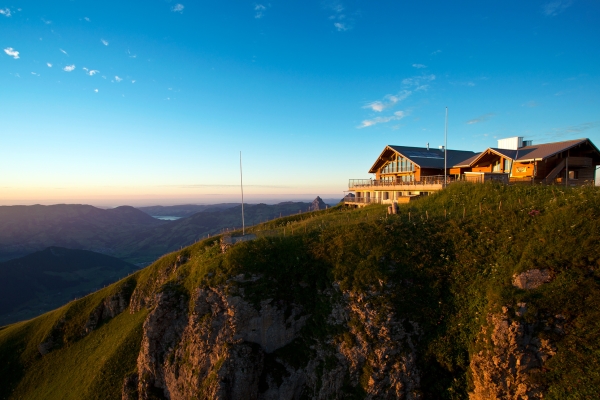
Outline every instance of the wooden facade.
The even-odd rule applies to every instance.
[[[511,183],[524,182],[554,184],[580,185],[594,183],[596,166],[600,164],[600,152],[588,138],[568,141],[526,146],[516,149],[508,149],[488,148],[467,165],[461,165],[462,173],[469,172],[476,173],[507,174]]]
[[[418,196],[423,196],[442,189],[444,184],[444,157],[447,157],[446,163],[448,167],[456,163],[473,157],[477,154],[469,151],[449,150],[446,155],[443,149],[435,149],[387,145],[369,171],[374,175],[374,179],[350,180],[349,190],[354,195],[347,198],[346,204],[357,206],[362,206],[373,203],[390,204],[394,202],[406,202]],[[447,179],[453,179],[449,175]]]
[[[589,184],[595,181],[596,166],[600,165],[600,152],[589,139],[581,139],[537,145],[533,145],[518,138],[502,139],[499,143],[507,140],[518,139],[515,143],[525,143],[529,145],[511,149],[497,148],[489,148],[479,154],[469,151],[434,149],[387,145],[368,172],[374,174],[374,179],[351,179],[349,183],[349,195],[345,200],[345,204],[353,206],[363,206],[373,203],[401,203],[442,189],[446,183],[451,183],[459,180],[477,182],[495,181],[505,183],[534,183],[576,185]],[[444,176],[445,170],[447,174],[445,181]],[[444,155],[448,159],[444,163]]]

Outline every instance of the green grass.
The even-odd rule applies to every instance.
[[[281,376],[279,359],[302,368],[314,354],[314,345],[332,337],[337,342],[353,343],[350,325],[361,328],[356,320],[336,327],[325,323],[332,306],[332,283],[337,282],[342,290],[371,294],[371,302],[383,311],[374,317],[384,319],[389,305],[399,319],[417,322],[421,333],[417,342],[422,391],[425,398],[453,399],[466,398],[471,386],[469,364],[471,355],[482,349],[476,340],[488,313],[497,313],[506,305],[513,317],[517,302],[526,302],[529,310],[520,319],[534,325],[538,336],[550,339],[559,350],[535,379],[544,386],[548,398],[592,399],[600,388],[600,191],[592,187],[579,188],[454,184],[444,191],[401,206],[399,214],[387,216],[386,207],[376,205],[356,210],[335,207],[324,211],[294,215],[248,228],[259,239],[237,244],[223,255],[216,236],[165,256],[147,268],[131,276],[141,294],[149,296],[168,287],[182,292],[192,300],[195,289],[228,283],[230,290],[240,292],[257,307],[267,298],[287,313],[295,305],[311,316],[293,344],[280,348],[268,364]],[[0,398],[17,398],[53,398],[69,387],[82,398],[96,393],[116,395],[125,375],[134,367],[144,312],[120,315],[83,338],[80,330],[90,312],[103,298],[120,289],[115,285],[35,319],[0,329],[0,380]],[[512,275],[533,268],[549,268],[556,279],[534,290],[526,291],[512,287]],[[63,346],[42,358],[37,354],[37,346],[52,330],[63,317]],[[345,389],[350,396],[364,397],[364,389],[346,382]],[[564,334],[548,330],[559,317]],[[185,256],[189,261],[174,269],[178,256]],[[229,279],[240,274],[251,281],[234,282]],[[413,326],[405,322],[407,333]]]

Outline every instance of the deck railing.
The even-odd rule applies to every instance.
[[[372,187],[399,187],[397,186],[406,187],[415,187],[427,185],[444,185],[444,175],[436,175],[434,176],[422,176],[419,181],[384,180],[362,179],[349,179],[349,189]],[[453,176],[447,176],[445,181],[449,184],[463,179],[461,178],[458,179]]]

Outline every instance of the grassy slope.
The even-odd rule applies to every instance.
[[[206,240],[167,256],[133,276],[140,290],[149,293],[159,290],[156,277],[181,253],[190,257],[189,261],[169,276],[171,285],[188,294],[197,286],[219,283],[238,273],[262,274],[263,278],[252,284],[242,284],[251,301],[272,298],[283,306],[292,302],[301,303],[312,316],[298,339],[274,354],[294,365],[302,365],[310,355],[313,341],[328,334],[345,341],[344,332],[325,331],[329,300],[320,290],[329,287],[334,279],[346,290],[369,291],[389,283],[398,288],[379,300],[392,302],[399,317],[419,322],[424,334],[418,348],[423,376],[421,383],[426,398],[465,398],[469,388],[469,355],[478,350],[473,345],[487,314],[522,301],[528,303],[528,311],[521,319],[536,323],[540,335],[550,335],[543,327],[560,313],[565,317],[565,334],[550,337],[559,349],[538,379],[548,388],[548,398],[594,398],[600,390],[600,221],[600,191],[590,188],[513,187],[465,184],[452,186],[446,191],[401,207],[399,215],[386,217],[384,207],[374,206],[354,211],[337,208],[321,212],[286,217],[252,228],[260,239],[236,245],[224,255],[220,253],[215,239]],[[116,286],[111,287],[28,322],[16,324],[0,330],[0,366],[0,398],[6,398],[16,384],[15,398],[37,398],[38,393],[53,393],[61,399],[61,382],[74,382],[70,388],[82,398],[115,398],[119,396],[118,384],[135,363],[136,351],[134,339],[138,337],[143,315],[121,315],[82,340],[72,333],[66,347],[41,358],[35,349],[61,314],[67,316],[67,331],[76,331],[94,306]],[[511,286],[512,275],[531,268],[549,268],[556,275],[554,281],[535,290],[523,291]],[[117,354],[115,346],[121,353],[122,366],[109,366],[100,355]],[[88,390],[104,380],[98,379],[102,371],[113,372],[112,384]],[[81,380],[73,381],[74,369]],[[349,388],[360,396],[360,388]]]

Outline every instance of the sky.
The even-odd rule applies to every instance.
[[[369,178],[368,170],[386,145],[436,146],[443,145],[445,110],[448,106],[448,148],[481,151],[505,137],[523,136],[534,144],[588,137],[600,148],[600,2],[595,0],[505,1],[296,1],[165,1],[34,1],[0,0],[0,205],[82,203],[102,206],[201,203],[240,201],[240,150],[242,154],[245,202],[342,198],[349,179]]]

